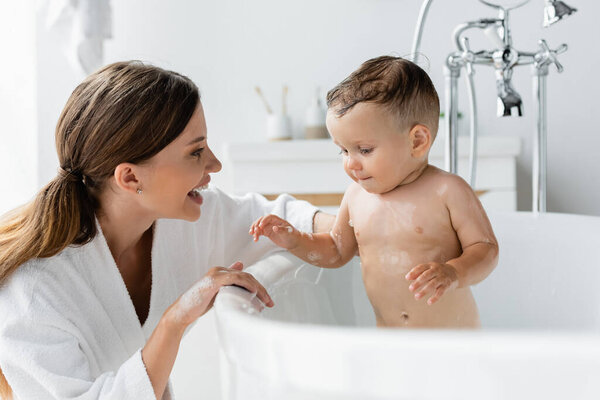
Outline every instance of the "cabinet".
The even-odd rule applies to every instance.
[[[225,145],[223,155],[225,182],[225,189],[231,193],[242,194],[249,192],[258,192],[270,198],[282,193],[288,193],[298,198],[305,199],[316,205],[331,208],[338,205],[346,188],[352,181],[344,172],[339,148],[329,139],[299,140],[272,142],[229,143]],[[499,136],[480,136],[478,140],[478,150],[477,179],[475,190],[486,210],[516,211],[516,159],[520,151],[520,138]],[[458,174],[467,180],[469,138],[460,136],[458,140]],[[430,151],[429,162],[440,168],[444,168],[444,147],[443,138],[438,137]]]

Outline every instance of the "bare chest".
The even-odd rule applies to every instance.
[[[418,263],[432,261],[440,261],[444,258],[454,257],[460,250],[460,243],[451,223],[448,211],[444,204],[437,198],[423,198],[423,196],[399,195],[386,197],[369,194],[358,196],[350,207],[350,216],[359,248],[362,261],[378,262],[381,258],[393,258],[397,263],[411,265]]]

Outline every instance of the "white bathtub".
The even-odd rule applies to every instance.
[[[600,218],[560,214],[505,213],[490,216],[500,247],[500,262],[493,274],[473,289],[480,311],[483,330],[472,331],[377,329],[361,280],[358,259],[337,270],[322,270],[308,265],[286,253],[275,254],[249,268],[273,296],[276,307],[259,312],[259,303],[244,290],[232,286],[222,289],[215,302],[218,335],[224,360],[222,371],[224,399],[436,399],[600,399],[600,240]]]

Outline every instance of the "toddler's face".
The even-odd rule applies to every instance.
[[[341,117],[337,117],[334,109],[327,110],[327,127],[335,143],[340,147],[345,171],[350,177],[370,193],[382,194],[391,191],[406,181],[408,176],[423,163],[423,159],[414,158],[411,154],[411,144],[408,129],[402,131],[397,117],[393,115],[385,108],[379,105],[371,103],[359,103]]]

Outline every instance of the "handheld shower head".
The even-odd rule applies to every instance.
[[[578,10],[567,5],[563,1],[557,0],[546,0],[546,4],[544,8],[544,19],[543,26],[548,27],[553,24],[577,11]]]

